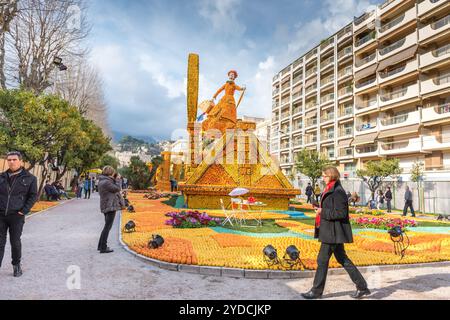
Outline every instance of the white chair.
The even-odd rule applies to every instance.
[[[233,225],[233,220],[236,220],[236,216],[234,211],[232,210],[233,211],[226,210],[223,200],[224,199],[220,199],[220,203],[224,214],[226,218],[225,219],[222,224],[223,225],[225,225],[228,221],[232,227]]]

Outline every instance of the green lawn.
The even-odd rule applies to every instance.
[[[227,229],[238,231],[248,232],[255,233],[282,233],[290,231],[286,228],[280,226],[275,223],[275,220],[263,220],[263,223],[261,227],[257,226],[257,225],[256,221],[247,221],[246,223],[247,227],[245,226],[240,226],[236,225],[232,226],[229,224],[227,224],[223,227]]]

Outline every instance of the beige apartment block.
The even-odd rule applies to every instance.
[[[355,170],[363,166],[366,161],[384,158],[398,158],[407,173],[415,161],[422,161],[429,172],[446,172],[450,178],[450,0],[388,0],[373,10],[362,15],[285,68],[273,78],[273,102],[270,151],[279,158],[284,172],[289,176],[292,172],[297,152],[303,149],[314,149],[327,154],[331,159],[337,162],[346,176],[354,176]]]

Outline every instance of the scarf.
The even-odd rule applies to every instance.
[[[335,186],[336,182],[337,181],[333,181],[328,184],[327,185],[323,192],[321,196],[320,208],[322,208],[323,200],[325,195]],[[316,228],[319,228],[320,226],[321,219],[320,214],[317,214],[316,217],[315,224]]]

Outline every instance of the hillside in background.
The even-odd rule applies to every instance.
[[[123,135],[117,143],[117,147],[120,152],[127,152],[138,153],[147,150],[145,153],[149,155],[155,156],[161,154],[162,148],[158,144],[158,142],[151,140],[155,142],[149,142],[148,143],[149,139],[146,140],[130,136],[131,135]]]

